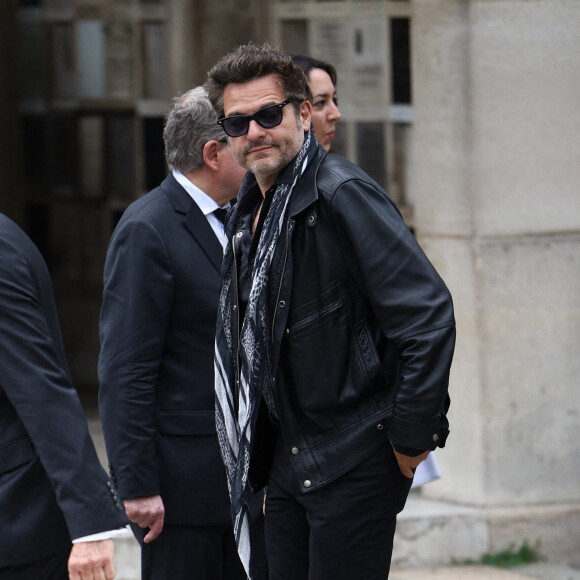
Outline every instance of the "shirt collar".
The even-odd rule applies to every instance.
[[[174,169],[172,171],[172,175],[176,180],[186,191],[197,205],[205,216],[212,213],[212,212],[220,207],[216,202],[180,172]],[[224,208],[229,207],[229,204],[225,204]]]

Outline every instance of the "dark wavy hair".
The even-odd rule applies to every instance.
[[[232,83],[245,83],[272,74],[277,77],[286,99],[290,98],[294,100],[295,111],[299,110],[299,103],[312,98],[307,78],[303,70],[293,62],[289,54],[268,44],[256,45],[251,43],[239,46],[231,52],[221,58],[208,73],[208,78],[204,86],[219,117],[224,116],[223,103],[223,96],[226,85]]]
[[[334,86],[337,87],[337,73],[335,67],[329,63],[317,59],[306,55],[300,55],[292,54],[291,57],[294,63],[298,65],[305,73],[308,78],[311,70],[316,69],[320,69],[324,71],[329,75]]]

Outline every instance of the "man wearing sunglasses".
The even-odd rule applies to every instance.
[[[268,46],[245,45],[225,56],[210,70],[206,88],[237,161],[248,170],[227,227],[228,243],[224,259],[216,341],[216,417],[219,441],[229,483],[238,551],[248,571],[252,557],[247,505],[250,494],[268,486],[265,505],[266,544],[271,580],[383,580],[388,575],[397,513],[403,509],[416,466],[447,438],[448,380],[456,333],[450,294],[383,189],[358,167],[320,148],[311,129],[311,97],[306,76],[285,53]]]
[[[99,404],[111,470],[135,534],[142,546],[142,579],[154,580],[246,580],[234,541],[226,481],[215,430],[213,356],[220,273],[225,237],[221,216],[237,192],[245,171],[234,159],[203,87],[198,87],[177,98],[168,115],[163,134],[169,174],[159,187],[135,202],[125,211],[112,237],[107,254],[100,328],[102,344],[99,366],[100,389]],[[255,511],[261,518],[261,501]],[[264,578],[264,565],[257,577]]]

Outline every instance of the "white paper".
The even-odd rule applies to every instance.
[[[441,474],[434,452],[431,452],[424,461],[420,463],[415,472],[412,488],[414,488],[421,485],[440,478]]]

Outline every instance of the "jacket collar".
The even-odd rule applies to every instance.
[[[223,249],[220,243],[206,218],[201,210],[189,195],[170,173],[160,186],[168,197],[176,213],[183,215],[183,222],[185,226],[201,248],[219,273],[221,270],[221,265],[223,257]]]
[[[318,200],[317,176],[320,165],[328,153],[319,145],[317,151],[308,166],[306,170],[298,182],[292,194],[289,205],[288,212],[288,216],[293,218],[304,210]]]

